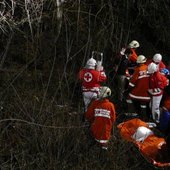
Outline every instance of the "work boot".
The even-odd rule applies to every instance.
[[[147,115],[147,110],[145,106],[144,106],[139,109],[141,109],[140,114],[141,119],[145,121],[149,121],[147,120],[149,119]]]
[[[135,109],[134,104],[129,102],[127,102],[128,113],[135,113],[136,112]]]

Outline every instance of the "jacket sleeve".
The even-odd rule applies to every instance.
[[[163,89],[169,84],[169,80],[163,75],[162,76],[162,89]]]
[[[129,59],[131,62],[135,62],[136,64],[137,59],[137,55],[134,49],[131,49],[132,54],[131,55]]]
[[[104,70],[102,71],[100,71],[99,80],[99,82],[103,82],[107,80],[107,77]]]
[[[111,120],[113,124],[116,120],[116,113],[114,105],[111,103]]]
[[[166,68],[165,64],[161,61],[159,64],[159,69],[160,71],[165,68]]]
[[[137,69],[135,69],[135,71],[130,79],[129,84],[130,87],[134,87],[136,83],[137,79],[138,81],[139,70]]]

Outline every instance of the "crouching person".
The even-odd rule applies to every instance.
[[[94,100],[90,105],[86,113],[85,114],[86,119],[90,122],[90,128],[91,134],[94,139],[101,147],[103,149],[107,150],[108,148],[108,143],[111,136],[111,133],[113,125],[116,119],[116,114],[114,104],[109,101],[108,97],[111,96],[111,92],[110,88],[104,86],[100,88],[99,94],[99,98],[98,100]]]

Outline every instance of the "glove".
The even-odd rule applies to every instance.
[[[99,71],[103,71],[103,66],[97,66],[96,70]]]
[[[101,66],[102,64],[102,62],[101,61],[97,61],[97,66]]]
[[[147,122],[147,123],[150,129],[151,128],[157,127],[156,123],[151,122]]]
[[[101,63],[101,61],[97,61],[97,65],[96,70],[99,71],[103,71],[102,61]]]
[[[125,54],[126,48],[122,48],[120,52],[121,55],[124,55]]]

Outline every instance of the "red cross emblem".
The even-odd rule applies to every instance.
[[[84,79],[86,82],[90,82],[92,79],[92,74],[88,72],[87,71],[84,75]]]

